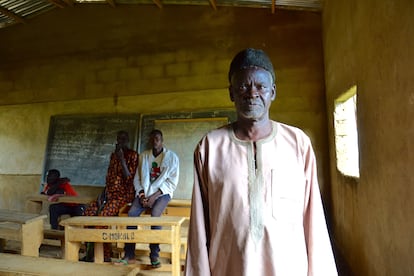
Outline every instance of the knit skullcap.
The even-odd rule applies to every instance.
[[[247,48],[247,49],[240,51],[233,59],[231,63],[228,75],[229,81],[231,83],[231,78],[234,73],[243,69],[251,67],[258,67],[262,68],[272,74],[273,82],[275,82],[275,75],[272,63],[268,56],[263,50],[259,49]]]

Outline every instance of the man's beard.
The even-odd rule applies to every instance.
[[[258,105],[254,106],[249,106],[239,109],[239,115],[244,118],[247,119],[258,119],[262,118],[265,113],[265,110],[263,106],[261,105]]]

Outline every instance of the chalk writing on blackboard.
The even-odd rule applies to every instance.
[[[119,130],[124,130],[128,131],[130,138],[130,148],[136,149],[139,121],[139,114],[103,114],[99,115],[61,115],[52,117],[50,123],[49,132],[42,179],[42,183],[47,170],[54,168],[60,170],[62,176],[69,177],[72,185],[81,185],[104,186],[106,173],[109,163],[109,158],[111,153],[114,149],[116,142],[116,135]]]

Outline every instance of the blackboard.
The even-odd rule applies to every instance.
[[[233,111],[188,112],[186,113],[181,113],[146,115],[142,115],[140,131],[140,152],[149,148],[148,140],[150,131],[155,128],[160,129],[163,133],[165,147],[177,153],[180,161],[180,172],[179,183],[173,197],[177,199],[191,199],[193,183],[193,153],[197,143],[202,137],[206,133],[211,130],[234,121],[237,114]]]
[[[116,135],[119,130],[125,130],[129,133],[130,141],[130,148],[136,150],[137,147],[139,122],[140,118],[139,114],[100,114],[98,115],[60,115],[51,117],[43,173],[41,183],[44,183],[45,174],[50,169],[58,169],[61,173],[61,177],[68,177],[72,185],[81,185],[104,186],[110,155],[114,150],[116,142]]]

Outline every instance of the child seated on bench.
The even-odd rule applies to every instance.
[[[55,169],[50,169],[47,173],[46,180],[46,184],[41,194],[48,195],[48,201],[52,202],[56,202],[60,196],[78,196],[77,192],[73,189],[67,177],[60,178],[60,174],[59,170]],[[54,203],[49,206],[50,222],[52,229],[59,229],[58,221],[60,216],[66,214],[72,216],[81,216],[85,209],[85,204],[69,203]]]

